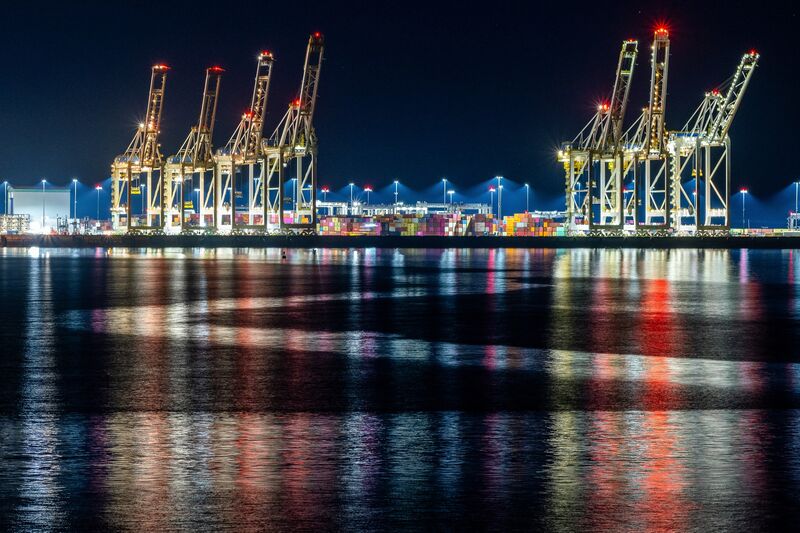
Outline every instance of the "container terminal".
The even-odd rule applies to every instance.
[[[213,242],[229,237],[297,236],[332,237],[493,237],[573,239],[631,238],[799,237],[797,213],[790,213],[787,229],[732,229],[731,224],[731,126],[761,57],[754,49],[742,55],[730,78],[702,95],[695,111],[679,129],[668,129],[665,122],[670,58],[669,29],[661,26],[654,31],[650,46],[649,99],[631,123],[624,122],[639,51],[638,40],[622,41],[609,99],[598,103],[595,114],[572,140],[561,144],[555,157],[565,172],[565,209],[561,211],[528,211],[502,215],[503,178],[497,176],[491,203],[455,203],[445,181],[441,203],[399,203],[395,181],[394,204],[374,205],[354,201],[351,190],[350,202],[327,202],[328,188],[318,186],[318,141],[313,122],[326,40],[318,31],[308,37],[299,90],[270,134],[264,134],[275,55],[265,50],[256,54],[255,77],[249,106],[225,144],[216,150],[212,144],[223,69],[217,65],[206,68],[198,118],[174,155],[163,156],[159,136],[170,67],[161,63],[151,67],[145,114],[126,149],[112,160],[110,171],[110,220],[100,221],[99,192],[97,220],[77,218],[77,179],[72,198],[68,187],[59,191],[42,187],[11,189],[5,181],[4,214],[0,216],[1,235],[96,235],[136,237],[214,237]],[[31,239],[5,238],[3,244],[25,242]]]

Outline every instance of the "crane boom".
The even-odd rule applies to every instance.
[[[193,127],[174,159],[180,164],[200,168],[210,167],[212,162],[212,138],[216,115],[217,102],[219,97],[220,86],[223,69],[217,66],[206,69],[206,74],[200,112],[197,125]]]
[[[662,27],[656,30],[652,46],[651,63],[651,76],[649,106],[647,110],[646,143],[645,150],[646,154],[658,155],[665,152],[665,123],[664,119],[666,107],[667,86],[670,44],[668,31]]]
[[[143,167],[151,167],[161,163],[162,157],[158,140],[160,133],[160,125],[162,114],[165,91],[166,77],[168,68],[164,65],[154,65],[152,69],[149,97],[144,126],[143,143],[140,160]]]
[[[732,77],[721,85],[721,89],[715,89],[705,94],[703,100],[687,122],[682,131],[677,134],[684,137],[700,138],[707,142],[721,142],[727,135],[759,59],[760,55],[755,50],[743,55]]]
[[[274,56],[270,51],[263,51],[257,57],[257,68],[254,86],[249,109],[242,117],[239,124],[226,145],[223,152],[240,159],[244,162],[251,162],[257,159],[260,153],[264,121],[266,113]]]
[[[611,101],[608,107],[607,113],[597,148],[605,152],[615,151],[618,147],[622,137],[624,117],[626,112],[633,73],[638,52],[638,40],[625,40],[622,45],[618,62]]]
[[[160,126],[168,67],[162,64],[152,66],[150,84],[148,94],[148,102],[145,115],[145,120],[141,123],[124,153],[114,160],[119,163],[129,163],[143,167],[149,167],[158,166],[162,160],[158,139],[160,132]]]
[[[284,147],[288,146],[305,147],[307,142],[314,142],[313,117],[316,104],[318,85],[324,49],[324,40],[321,33],[317,32],[309,37],[304,63],[304,67],[299,96],[289,104],[287,112],[274,131],[267,144],[274,147]]]
[[[726,137],[743,97],[759,59],[759,53],[752,51],[743,55],[741,60],[731,80],[724,98],[717,103],[715,116],[707,135],[710,140],[720,140]]]
[[[319,77],[323,56],[323,40],[320,32],[310,35],[306,53],[298,107],[298,123],[294,130],[292,142],[295,146],[299,141],[298,137],[304,135],[309,138],[313,133],[312,121],[316,103]]]

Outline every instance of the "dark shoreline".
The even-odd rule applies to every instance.
[[[367,247],[390,248],[660,248],[664,249],[681,248],[732,249],[736,248],[789,249],[800,248],[800,237],[760,237],[748,236],[726,237],[503,237],[494,236],[472,237],[417,236],[318,236],[190,235],[172,236],[156,235],[72,236],[66,235],[46,236],[34,235],[4,236],[1,247],[35,247],[69,248],[104,247],[155,248],[175,247],[180,248],[245,248],[249,247],[264,248],[270,247],[285,248],[363,248]]]

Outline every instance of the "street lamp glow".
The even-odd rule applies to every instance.
[[[99,185],[98,184],[95,188],[95,189],[97,193],[97,222],[99,228],[100,220],[100,192],[103,188]]]
[[[526,213],[530,212],[529,211],[529,198],[530,188],[528,183],[525,183],[524,185],[526,193]]]
[[[798,211],[798,189],[800,186],[800,181],[796,181],[794,182],[795,188],[795,215]]]
[[[41,184],[42,182],[42,190],[43,194],[42,198],[43,202],[42,209],[42,223],[41,225],[42,233],[45,233],[45,224],[46,200],[45,189],[46,183],[46,179],[42,179]]]
[[[371,186],[368,185],[364,187],[364,191],[365,191],[367,195],[366,204],[364,205],[369,205],[369,197],[372,190]]]
[[[445,178],[442,179],[443,187],[443,201],[446,205],[447,201],[447,179]]]
[[[746,225],[746,209],[745,205],[746,197],[748,193],[748,189],[746,188],[741,188],[739,193],[742,193],[742,228],[744,229]]]
[[[495,176],[498,183],[498,218],[502,220],[502,193],[503,187],[502,182],[503,176]]]
[[[73,220],[77,221],[77,189],[78,179],[73,177],[72,181],[74,190],[73,191]],[[77,234],[77,223],[76,221],[74,228]]]

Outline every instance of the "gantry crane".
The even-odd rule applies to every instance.
[[[264,141],[263,151],[267,174],[267,198],[270,225],[277,224],[281,231],[316,232],[317,148],[317,139],[313,123],[321,65],[323,60],[324,40],[321,33],[315,32],[309,37],[304,64],[304,69],[299,96],[289,104],[288,109],[270,138]],[[292,183],[291,217],[286,216],[284,195],[287,176]]]
[[[570,231],[586,229],[591,233],[622,232],[624,222],[623,177],[626,171],[626,163],[623,148],[623,126],[638,49],[638,40],[627,40],[622,43],[610,102],[599,105],[597,112],[571,143],[564,143],[558,153],[558,160],[563,163],[566,175],[567,203],[567,224]],[[595,213],[594,204],[599,207]]]
[[[222,75],[224,71],[220,66],[213,66],[206,70],[200,113],[197,124],[192,127],[189,134],[176,154],[169,158],[165,166],[163,200],[164,198],[164,226],[167,233],[175,233],[195,227],[213,227],[217,205],[212,198],[216,180],[215,163],[213,159],[212,140]],[[188,204],[197,215],[196,221],[187,220],[185,211]],[[195,192],[195,174],[197,178],[197,187]],[[210,187],[206,181],[206,177],[210,178]],[[205,220],[209,215],[212,220]]]
[[[266,228],[267,208],[264,174],[264,163],[261,150],[264,123],[267,107],[274,56],[270,51],[264,51],[257,55],[257,69],[249,110],[243,114],[239,123],[226,145],[215,155],[216,169],[214,204],[216,213],[215,222],[217,230],[224,232],[254,230],[263,232]],[[248,206],[246,220],[239,224],[236,219],[236,203],[237,193],[247,198]],[[243,167],[247,171],[247,182],[241,186],[237,177]]]
[[[627,173],[626,178],[632,178],[630,197],[625,201],[626,230],[647,234],[667,233],[670,223],[668,214],[669,204],[669,181],[667,139],[665,120],[670,41],[668,30],[664,27],[660,27],[655,30],[651,51],[651,74],[648,106],[644,108],[641,115],[625,133],[623,143],[627,160],[633,162],[630,166],[632,173]]]
[[[731,172],[730,155],[731,143],[728,133],[760,57],[754,50],[743,55],[733,75],[717,89],[706,93],[701,103],[681,130],[669,134],[668,149],[670,154],[671,222],[679,233],[726,233],[730,227],[730,180]]]
[[[140,123],[132,140],[123,154],[117,156],[111,166],[111,206],[112,226],[115,231],[161,230],[163,223],[162,183],[163,163],[159,142],[160,128],[168,67],[160,64],[152,66],[147,108],[144,122]],[[144,224],[137,224],[132,212],[131,197],[135,192],[144,196]]]

